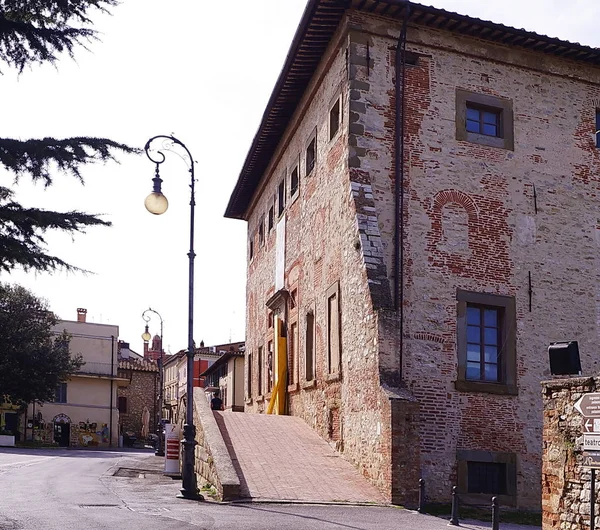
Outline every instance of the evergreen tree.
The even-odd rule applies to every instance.
[[[72,57],[76,46],[84,46],[98,37],[91,26],[90,13],[94,11],[107,12],[109,8],[118,4],[118,0],[0,0],[0,61],[21,73],[25,67],[40,63],[55,63],[61,53],[67,53]],[[43,209],[22,207],[14,198],[14,192],[0,181],[0,270],[9,271],[18,266],[26,270],[51,271],[58,269],[80,270],[48,252],[44,236],[47,230],[58,230],[69,233],[84,232],[86,227],[96,225],[111,226],[108,222],[95,215],[77,211],[59,212]],[[6,170],[5,175],[11,175],[14,182],[25,176],[49,186],[53,183],[51,170],[55,169],[71,175],[83,183],[81,168],[85,164],[115,160],[114,152],[131,153],[139,150],[105,138],[76,137],[67,139],[42,138],[23,141],[9,138],[0,138],[0,167]]]
[[[80,355],[71,356],[69,349],[70,336],[64,332],[58,336],[53,333],[52,328],[57,322],[55,315],[49,310],[46,302],[36,297],[24,287],[0,284],[0,330],[2,330],[2,346],[0,350],[0,402],[7,401],[23,407],[32,402],[43,402],[52,401],[59,383],[66,381],[70,375],[78,370],[83,363]]]

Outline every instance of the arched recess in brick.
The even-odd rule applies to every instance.
[[[452,254],[469,255],[469,233],[477,223],[479,214],[478,209],[471,197],[465,193],[457,190],[442,190],[433,197],[432,207],[429,215],[432,223],[430,238],[430,245],[441,251]]]

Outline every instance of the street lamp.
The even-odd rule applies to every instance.
[[[155,314],[160,319],[160,356],[158,360],[159,378],[159,400],[158,421],[157,425],[158,433],[158,444],[155,451],[155,456],[165,456],[164,449],[164,443],[162,430],[162,413],[164,397],[164,385],[163,362],[163,357],[164,353],[163,346],[163,320],[160,314],[150,307],[142,313],[142,318],[146,322],[144,334],[142,334],[142,338],[146,343],[153,339],[148,329],[148,323],[151,319],[150,315],[147,316],[146,313],[150,312]]]
[[[194,352],[193,329],[193,300],[194,278],[194,226],[195,190],[194,160],[188,148],[179,140],[172,136],[164,135],[157,135],[148,140],[144,148],[147,156],[156,166],[153,181],[153,192],[145,199],[145,206],[149,212],[159,216],[168,209],[168,202],[161,189],[162,180],[159,174],[159,167],[165,160],[165,154],[160,150],[156,150],[155,159],[150,153],[150,146],[152,142],[159,139],[163,141],[162,148],[168,151],[175,144],[181,146],[187,154],[189,161],[189,172],[191,177],[190,190],[190,249],[188,255],[189,260],[188,303],[188,340],[187,363],[187,381],[186,388],[187,398],[186,415],[184,427],[183,456],[182,488],[179,497],[189,499],[203,500],[202,496],[198,492],[195,473],[195,437],[196,431],[193,421],[193,372]]]

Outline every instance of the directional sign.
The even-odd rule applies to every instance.
[[[600,418],[585,418],[583,424],[583,431],[589,433],[596,433],[600,434]]]
[[[582,463],[583,467],[598,469],[600,469],[600,453],[591,453],[585,452],[587,453],[583,453],[583,458]]]
[[[583,434],[583,449],[587,451],[596,451],[600,452],[600,434]]]
[[[589,393],[584,395],[575,403],[575,409],[581,414],[585,417],[600,418],[600,393]]]

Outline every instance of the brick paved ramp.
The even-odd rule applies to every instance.
[[[357,503],[383,503],[384,499],[378,490],[372,485],[348,462],[335,451],[301,419],[296,417],[245,413],[227,411],[214,413],[241,483],[241,496],[259,501],[280,501],[326,503],[338,502]]]

